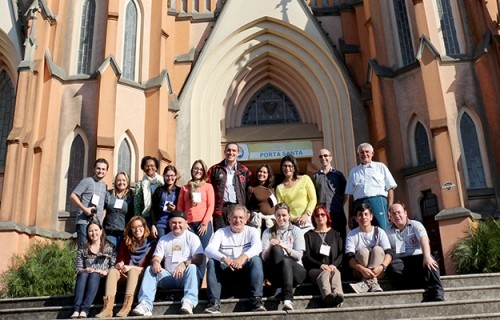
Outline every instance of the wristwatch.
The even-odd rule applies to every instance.
[[[383,264],[381,264],[382,268],[383,268],[383,272],[386,272],[387,266]]]

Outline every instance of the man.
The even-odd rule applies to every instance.
[[[260,231],[256,228],[246,225],[250,215],[249,211],[244,206],[236,205],[229,215],[229,226],[222,228],[215,232],[212,239],[206,249],[206,254],[209,259],[207,270],[207,294],[209,303],[204,313],[220,313],[220,299],[222,287],[221,279],[233,286],[238,285],[243,285],[242,280],[247,279],[250,292],[250,300],[252,304],[253,311],[266,311],[262,301],[263,289],[263,268],[262,261],[259,255],[262,250],[262,244],[260,236]],[[233,282],[228,282],[228,278],[233,279]]]
[[[317,194],[318,204],[324,204],[329,209],[332,222],[332,228],[340,233],[342,239],[345,241],[347,221],[344,210],[344,195],[346,184],[346,180],[344,174],[332,167],[331,163],[333,159],[331,153],[328,149],[321,149],[319,152],[319,160],[321,164],[321,169],[315,173],[313,175],[312,179],[315,185]]]
[[[239,154],[239,147],[237,143],[230,142],[226,145],[224,152],[226,158],[219,163],[214,165],[209,169],[208,174],[209,181],[213,186],[215,194],[215,206],[213,216],[213,223],[214,231],[224,227],[228,224],[228,215],[237,204],[245,205],[247,197],[246,194],[251,173],[247,167],[237,162]]]
[[[432,257],[428,235],[423,225],[419,221],[409,219],[404,204],[400,203],[395,203],[389,208],[392,225],[387,230],[388,235],[395,259],[392,262],[389,269],[389,275],[395,284],[402,285],[406,288],[421,288],[423,285],[425,290],[423,302],[430,301],[444,301],[444,290],[440,279],[439,266],[438,262]]]
[[[151,265],[145,271],[138,297],[139,303],[132,312],[132,314],[142,316],[151,316],[156,292],[158,286],[168,289],[173,288],[184,288],[184,296],[182,300],[182,305],[180,310],[181,314],[193,314],[192,310],[198,303],[198,295],[201,273],[198,267],[202,262],[205,259],[201,242],[197,235],[192,232],[188,231],[188,227],[186,215],[180,211],[173,211],[170,216],[169,223],[171,232],[160,238],[152,258]],[[164,259],[164,264],[162,269],[161,262]]]
[[[94,168],[94,176],[82,179],[73,191],[70,198],[78,208],[76,220],[76,228],[78,248],[82,248],[86,240],[87,233],[86,230],[88,222],[92,217],[96,216],[102,225],[104,217],[104,205],[107,200],[107,185],[101,180],[105,177],[109,167],[107,160],[100,158],[95,161]]]
[[[350,284],[353,290],[358,293],[371,292],[379,292],[383,291],[379,284],[377,279],[382,277],[392,259],[392,250],[387,235],[384,230],[371,224],[373,217],[369,204],[362,204],[355,209],[357,222],[359,226],[348,233],[346,240],[345,252],[348,263],[353,272],[354,277],[362,280],[362,282]]]
[[[398,186],[386,165],[380,162],[372,161],[374,153],[373,147],[367,143],[363,143],[358,146],[358,154],[361,164],[355,167],[350,171],[345,192],[349,199],[349,209],[350,215],[353,215],[352,209],[364,203],[369,203],[376,220],[375,224],[385,229],[389,226],[388,213],[388,207],[393,204],[394,194],[393,190]],[[352,223],[353,217],[351,217],[351,228],[355,226]]]

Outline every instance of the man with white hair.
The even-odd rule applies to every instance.
[[[386,165],[380,162],[372,161],[374,150],[372,146],[368,143],[361,143],[357,149],[359,158],[361,163],[350,171],[345,192],[349,199],[350,225],[351,229],[355,226],[351,225],[353,221],[352,217],[354,214],[352,210],[362,204],[366,203],[370,205],[375,218],[374,224],[385,230],[389,225],[388,212],[388,208],[392,205],[394,197],[394,190],[398,186]]]

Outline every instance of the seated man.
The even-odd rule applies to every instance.
[[[132,314],[142,316],[151,316],[156,292],[158,286],[166,289],[175,288],[184,288],[184,296],[182,300],[181,314],[193,314],[192,310],[198,304],[198,296],[201,273],[198,266],[200,266],[204,258],[203,249],[200,240],[197,235],[187,230],[187,219],[184,213],[180,211],[175,211],[171,213],[169,223],[171,232],[160,238],[154,253],[151,264],[145,271],[138,297],[139,303],[132,312]],[[161,262],[164,259],[164,265],[162,269]]]
[[[428,301],[444,301],[444,290],[440,279],[439,266],[435,259],[432,257],[431,252],[428,235],[424,227],[420,222],[409,219],[403,203],[394,203],[389,210],[392,225],[387,230],[388,237],[393,251],[394,259],[391,264],[388,271],[389,277],[398,285],[403,285],[404,289],[422,288],[422,284],[425,290],[423,302]]]
[[[242,279],[247,279],[251,295],[250,298],[252,305],[254,311],[266,311],[262,301],[263,289],[263,268],[262,261],[259,255],[262,249],[262,245],[260,237],[260,231],[253,227],[246,225],[250,215],[249,211],[244,206],[236,205],[230,213],[228,218],[229,226],[224,227],[216,231],[206,249],[206,254],[209,259],[207,267],[207,294],[209,303],[204,313],[220,313],[220,301],[222,285],[222,279],[232,278],[236,280],[239,285]]]
[[[387,267],[391,263],[392,257],[392,252],[387,235],[383,229],[372,225],[373,215],[369,204],[361,204],[355,209],[356,219],[359,226],[348,233],[346,240],[345,251],[347,260],[355,278],[363,280],[361,282],[350,284],[354,291],[358,293],[371,292],[379,292],[383,291],[378,282],[377,278],[382,277]]]

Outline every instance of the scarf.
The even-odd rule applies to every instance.
[[[136,248],[135,252],[134,253],[130,253],[130,265],[137,266],[141,266],[144,261],[145,258],[149,252],[150,251],[152,242],[146,239],[143,244]]]
[[[189,179],[188,184],[190,187],[190,198],[192,205],[192,206],[196,206],[196,204],[193,200],[193,193],[199,192],[200,188],[207,182],[203,180],[198,181],[190,180]]]
[[[148,212],[149,212],[151,208],[152,194],[156,188],[156,187],[164,185],[164,181],[162,176],[161,176],[157,173],[154,174],[156,175],[152,178],[146,175],[145,175],[141,181],[142,188],[143,190],[144,208],[142,212],[143,215]]]

